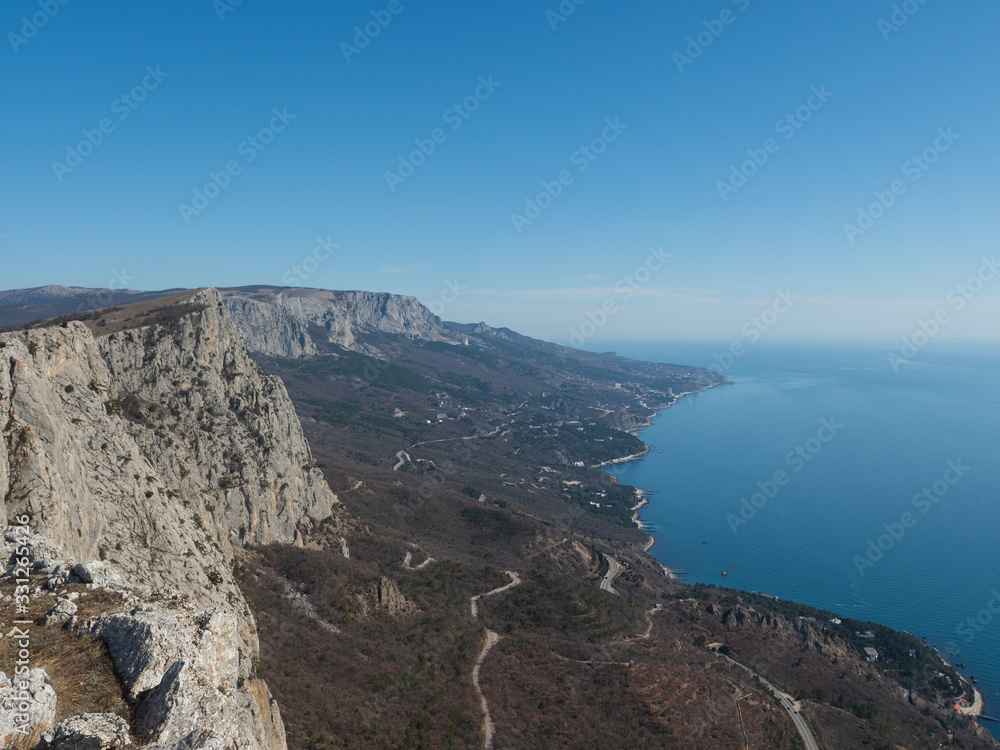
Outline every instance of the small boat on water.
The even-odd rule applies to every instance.
[[[727,577],[728,575],[728,573],[726,571],[722,571],[721,575],[724,577]]]

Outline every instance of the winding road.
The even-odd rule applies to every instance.
[[[473,684],[481,703],[481,707],[483,714],[484,746],[484,750],[493,750],[495,729],[486,699],[479,682],[479,674],[481,666],[487,655],[494,645],[500,640],[500,636],[494,631],[486,629],[486,641],[473,669],[472,676]]]
[[[424,561],[415,566],[412,565],[413,554],[412,551],[406,551],[402,566],[406,570],[422,570],[434,562],[434,558],[428,555]]]
[[[504,592],[515,586],[523,582],[515,571],[504,571],[511,578],[511,582],[501,587],[499,587],[483,594],[476,595],[470,598],[471,612],[472,619],[478,619],[478,600],[483,597],[493,596]]]
[[[393,466],[393,471],[397,471],[401,468],[408,462],[414,462],[407,451],[419,446],[445,442],[474,440],[495,437],[506,425],[502,425],[491,432],[486,434],[447,438],[423,441],[412,444],[407,449],[400,451],[395,454],[399,461]]]
[[[739,667],[758,680],[771,692],[775,695],[790,717],[804,743],[806,750],[821,750],[807,724],[793,704],[789,696],[784,693],[751,669],[722,654],[717,655],[738,667]]]
[[[609,569],[600,585],[600,589],[614,594],[618,594],[612,587],[613,580],[621,573],[621,566],[616,559],[606,553],[602,553],[609,564]]]
[[[494,750],[494,726],[487,701],[479,683],[479,676],[481,667],[487,655],[500,639],[500,635],[486,627],[486,641],[478,657],[472,672],[473,685],[480,700],[483,713],[484,750]],[[483,597],[497,595],[523,582],[515,571],[506,571],[507,575],[511,577],[511,582],[483,594],[473,596],[470,600],[471,615],[474,620],[478,620],[478,600]]]

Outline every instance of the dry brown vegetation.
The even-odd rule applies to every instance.
[[[132,710],[124,698],[105,645],[102,641],[78,636],[57,625],[41,626],[37,624],[30,627],[31,643],[31,667],[45,669],[57,696],[57,721],[86,712],[114,713],[131,722]],[[99,589],[89,590],[79,584],[69,584],[58,589],[60,594],[76,591],[81,595],[75,601],[78,607],[77,616],[83,618],[95,616],[115,609],[121,601],[118,596]],[[50,594],[37,594],[32,596],[26,618],[37,622],[56,601],[57,597]],[[16,648],[12,639],[4,638],[0,640],[0,670],[10,676],[13,672]],[[10,580],[0,582],[0,592],[8,602],[15,584]]]
[[[469,679],[483,629],[469,618],[469,596],[506,582],[501,571],[441,562],[420,571],[403,571],[404,545],[374,538],[352,540],[350,561],[343,559],[336,544],[330,550],[265,547],[246,559],[239,571],[242,586],[257,617],[261,649],[259,674],[266,679],[281,708],[291,748],[479,748],[481,716]],[[416,611],[395,616],[362,603],[382,575],[394,581]],[[336,633],[289,605],[288,584],[308,597],[318,616],[340,629]]]
[[[72,321],[82,322],[97,337],[104,336],[123,331],[154,325],[167,326],[178,319],[204,308],[185,304],[196,292],[186,291],[175,295],[134,303],[69,314],[58,317],[29,324],[25,328],[39,328],[63,325]]]
[[[277,592],[269,592],[262,576],[245,587],[262,628],[262,656],[295,747],[482,747],[481,717],[468,675],[486,626],[503,636],[482,665],[480,681],[496,725],[496,748],[714,748],[801,748],[801,741],[787,713],[753,678],[710,653],[706,644],[719,641],[785,691],[807,698],[802,709],[824,748],[935,748],[950,729],[965,749],[996,747],[939,704],[900,701],[902,685],[863,662],[849,644],[795,627],[795,604],[770,616],[783,626],[727,629],[723,615],[735,605],[765,607],[757,598],[731,591],[694,589],[663,577],[662,569],[643,550],[645,536],[621,520],[635,496],[602,473],[570,467],[552,459],[572,443],[559,444],[554,421],[596,419],[577,392],[540,402],[537,395],[554,387],[508,351],[499,351],[500,365],[468,351],[452,356],[447,348],[400,343],[390,364],[374,365],[378,378],[361,382],[351,368],[365,372],[356,355],[325,361],[263,362],[281,374],[299,410],[313,452],[347,510],[388,548],[367,551],[352,538],[352,560],[310,558],[300,550],[258,550],[257,564],[304,583],[343,629],[340,636],[301,626]],[[385,571],[420,608],[420,614],[345,624],[353,590],[362,588]],[[452,689],[438,701],[451,701],[458,723],[422,709],[435,687],[406,677],[420,660],[421,646],[429,662],[452,664]],[[516,569],[525,583],[480,603],[480,623],[470,620],[467,597],[506,582],[499,572]],[[403,545],[385,539],[414,543],[438,561],[425,571],[401,571]],[[614,555],[626,568],[614,583],[617,596],[597,589],[607,565],[601,552]],[[467,417],[429,426],[421,415],[470,407]],[[407,449],[412,459],[393,472],[397,452],[430,437],[450,440]],[[453,438],[492,431],[502,424],[508,435],[464,441]],[[599,512],[588,502],[600,491],[611,512]],[[583,482],[580,496],[562,489],[568,477]],[[454,587],[439,577],[451,565]],[[805,693],[823,689],[826,701]],[[391,418],[394,407],[411,418]],[[383,683],[360,677],[382,674]],[[552,428],[530,429],[541,420]]]

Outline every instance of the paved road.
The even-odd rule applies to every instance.
[[[743,669],[753,677],[757,679],[776,696],[791,718],[804,743],[806,750],[821,750],[819,745],[805,721],[785,694],[772,684],[749,668],[724,655],[720,654],[721,658],[725,659],[734,665]]]
[[[600,588],[611,593],[616,594],[617,592],[611,587],[614,580],[619,574],[621,570],[621,566],[616,559],[603,552],[605,558],[608,562],[609,566],[608,572],[600,584]]]

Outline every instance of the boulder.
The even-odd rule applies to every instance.
[[[42,625],[45,626],[64,623],[76,614],[78,608],[74,602],[68,599],[61,599],[48,610],[42,620]]]
[[[128,722],[114,714],[85,713],[65,720],[55,727],[44,733],[39,746],[40,750],[116,750],[132,746]]]
[[[112,574],[111,567],[106,563],[102,561],[89,561],[75,565],[72,571],[75,576],[79,578],[82,583],[87,584],[107,585],[112,582]]]

